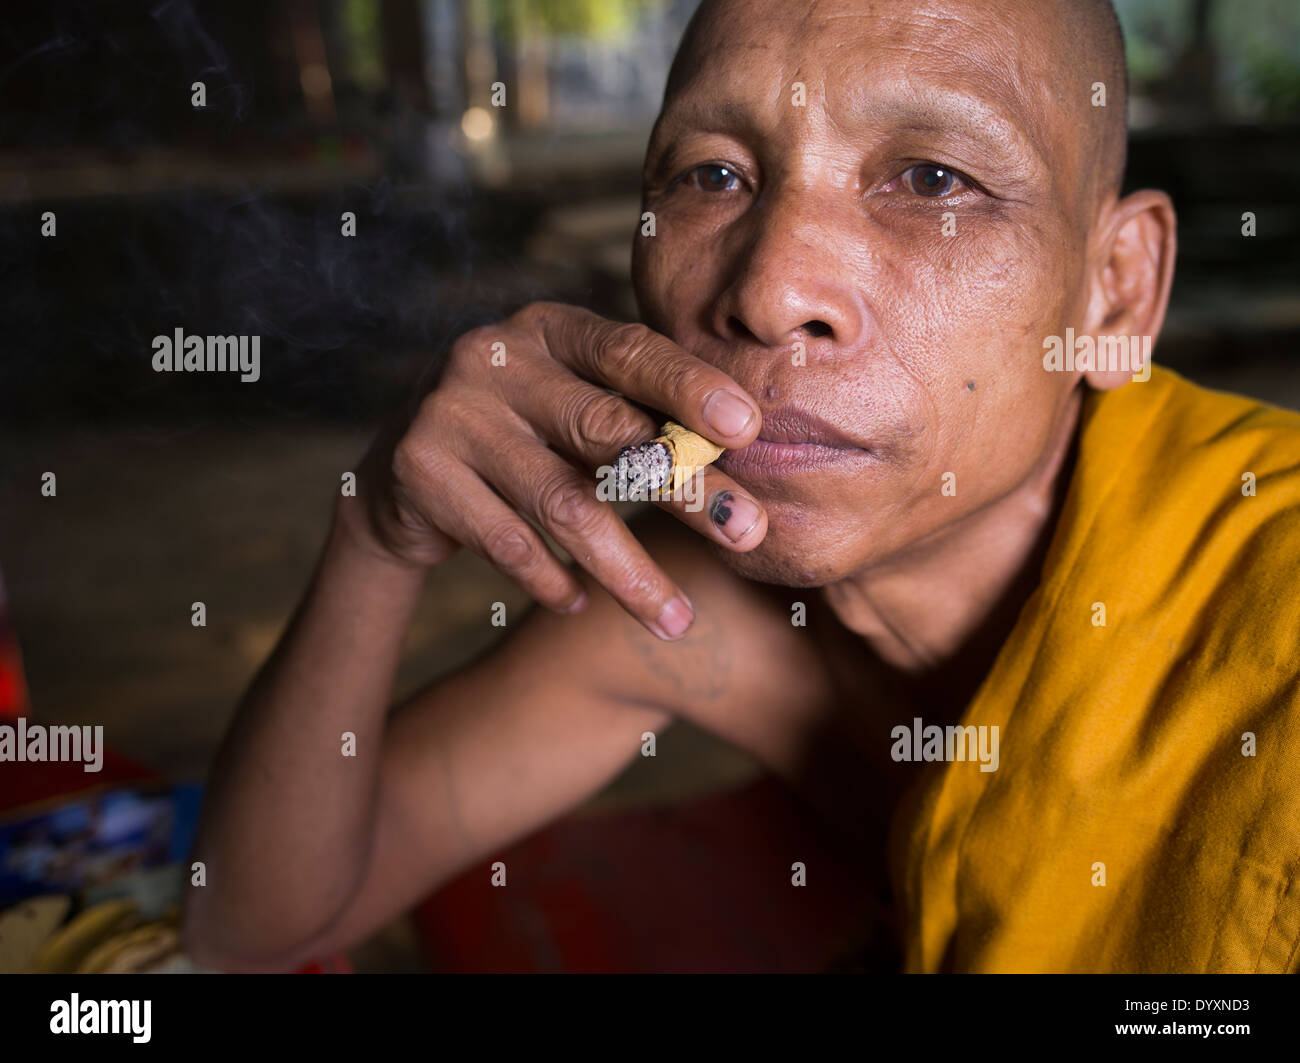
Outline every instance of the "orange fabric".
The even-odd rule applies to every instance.
[[[1283,972],[1300,968],[1300,481],[1300,415],[1196,386],[1159,367],[1149,381],[1087,396],[1075,472],[1039,585],[960,724],[999,727],[1001,764],[993,773],[970,761],[926,764],[895,820],[892,857],[896,891],[904,916],[906,969],[1023,972]],[[1242,493],[1247,472],[1255,477],[1255,495]]]

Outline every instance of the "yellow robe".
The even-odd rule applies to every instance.
[[[929,763],[897,812],[892,841],[892,871],[903,924],[906,971],[1091,972],[1296,972],[1300,963],[1300,415],[1193,385],[1167,369],[1155,368],[1150,379],[1086,397],[1076,468],[1039,584],[960,723],[999,727],[1000,764],[992,773],[971,762]]]

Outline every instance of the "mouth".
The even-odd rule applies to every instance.
[[[727,451],[717,463],[728,474],[747,478],[772,477],[813,471],[869,459],[871,455],[868,443],[854,439],[831,424],[805,411],[791,406],[763,413],[762,426],[758,438],[747,447]]]

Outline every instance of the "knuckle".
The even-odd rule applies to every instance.
[[[401,485],[416,482],[423,477],[423,465],[420,454],[420,448],[408,434],[394,448],[391,467],[394,480]]]
[[[469,437],[476,426],[481,425],[485,419],[479,412],[479,408],[485,406],[485,401],[480,394],[472,391],[455,391],[445,379],[439,387],[422,399],[412,423],[399,445],[406,447],[425,464],[444,460],[449,452],[455,453],[457,441]]]
[[[460,335],[452,342],[448,359],[440,383],[440,389],[445,389],[448,383],[458,383],[470,379],[480,379],[491,366],[495,343],[506,342],[508,326],[503,323],[475,327]]]
[[[504,569],[515,571],[533,567],[539,559],[535,543],[517,523],[502,522],[487,530],[482,537],[482,546],[485,554]]]
[[[626,601],[651,606],[666,599],[671,588],[665,585],[664,577],[652,563],[647,562],[631,563],[618,578],[619,592]]]
[[[551,304],[544,301],[533,300],[521,307],[510,316],[510,322],[523,328],[531,330],[540,324],[548,313]]]
[[[392,472],[396,482],[409,488],[430,488],[441,480],[445,459],[439,450],[430,445],[428,441],[414,434],[407,434],[394,449],[392,463]]]
[[[625,402],[617,396],[606,393],[596,393],[583,398],[573,422],[577,437],[576,442],[584,443],[596,448],[609,449],[623,442],[631,427],[628,408]]]
[[[421,452],[431,449],[437,441],[443,439],[445,430],[462,398],[456,393],[454,385],[444,378],[437,388],[421,399],[400,444]]]
[[[699,367],[685,362],[679,359],[666,359],[657,367],[656,375],[663,383],[665,393],[683,398],[688,397],[700,398],[716,384],[708,378],[707,374],[700,371]]]
[[[432,427],[441,422],[447,403],[447,391],[445,383],[422,397],[406,436],[407,441],[414,435],[418,435],[431,431]]]
[[[643,356],[651,342],[652,332],[647,326],[639,323],[619,323],[611,326],[603,332],[595,347],[599,364],[610,368],[625,367],[633,363]]]
[[[486,327],[481,326],[470,330],[458,336],[451,344],[448,366],[462,366],[469,362],[477,351],[482,347],[486,334]]]
[[[584,487],[565,477],[543,485],[539,494],[541,501],[538,507],[539,512],[554,529],[578,536],[587,535],[597,529],[602,521],[604,514],[595,498],[590,496]]]

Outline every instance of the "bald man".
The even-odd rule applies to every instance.
[[[988,0],[721,0],[703,3],[679,50],[645,160],[644,205],[657,223],[633,250],[640,324],[611,323],[576,307],[536,304],[453,345],[442,379],[401,432],[376,442],[359,478],[360,498],[340,500],[317,573],[283,641],[250,690],[218,763],[196,853],[220,872],[190,898],[185,932],[196,957],[229,969],[276,970],[357,941],[445,880],[581,804],[637,756],[641,735],[684,717],[750,753],[812,802],[890,880],[907,971],[1294,971],[1300,928],[1296,572],[1300,570],[1300,416],[1197,388],[1148,360],[1166,310],[1175,254],[1175,213],[1163,192],[1123,196],[1125,77],[1119,28],[1107,3]],[[395,666],[425,575],[464,545],[490,560],[542,605],[485,657],[387,713]],[[670,417],[726,449],[694,478],[692,499],[662,500],[635,536],[596,491],[596,471]],[[355,733],[358,758],[338,756],[343,731]]]

